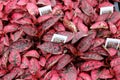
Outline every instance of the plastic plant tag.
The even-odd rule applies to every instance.
[[[67,39],[67,36],[65,36],[58,34],[54,34],[51,40],[51,42],[55,42],[60,43],[61,42],[65,43]]]
[[[100,10],[100,15],[104,14],[105,13],[113,13],[113,6],[109,6],[105,7],[101,7]]]
[[[38,9],[41,16],[45,14],[49,14],[47,13],[52,12],[52,10],[51,5],[47,5],[49,6],[46,6],[39,8]]]
[[[118,49],[119,48],[120,40],[119,39],[107,38],[105,45],[106,48],[113,48]]]
[[[115,9],[116,11],[120,11],[119,8],[119,3],[118,2],[114,2]]]

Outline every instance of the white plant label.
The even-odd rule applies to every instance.
[[[114,8],[112,7],[114,6],[109,6],[105,7],[101,7],[100,10],[100,15],[104,14],[105,13],[113,13]]]
[[[108,48],[112,47],[113,48],[118,49],[120,44],[120,39],[107,38],[106,40],[105,47]]]
[[[58,34],[54,34],[51,40],[51,42],[55,42],[60,43],[61,42],[65,43],[67,39],[67,36],[62,35]]]
[[[52,8],[51,5],[47,5],[49,6],[46,6],[38,8],[39,12],[41,16],[45,14],[49,14],[47,13],[52,12]]]
[[[119,5],[118,2],[114,2],[114,6],[116,11],[120,11],[119,9]]]

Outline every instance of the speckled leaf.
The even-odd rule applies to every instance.
[[[98,61],[91,61],[93,60],[85,62],[84,62],[80,67],[82,71],[88,71],[93,70],[99,68],[104,65],[102,62]]]

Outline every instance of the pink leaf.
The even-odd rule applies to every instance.
[[[23,5],[22,6],[27,4],[29,0],[20,0],[16,3],[19,5]]]
[[[113,71],[114,71],[116,75],[119,74],[120,74],[120,68],[119,70],[120,65],[116,65],[118,66],[113,67]]]
[[[120,65],[120,57],[112,59],[110,63],[111,67],[113,67],[119,65]]]
[[[2,11],[4,5],[1,3],[0,4],[0,11]]]
[[[89,74],[83,72],[79,74],[80,77],[85,80],[92,80]]]
[[[47,72],[43,80],[47,80],[51,79],[51,78],[54,74],[58,74],[56,70],[49,70],[51,71]]]
[[[104,29],[108,29],[107,23],[103,21],[99,21],[101,22],[97,22],[93,24],[90,28],[93,29],[99,29],[103,28]]]
[[[77,27],[79,31],[84,33],[88,33],[88,27],[84,25],[82,21],[79,19],[77,26]]]
[[[4,44],[2,43],[0,43],[0,54],[1,56],[3,49],[4,51]]]
[[[63,0],[65,5],[69,8],[73,8],[73,1],[71,0]]]
[[[73,16],[73,11],[71,10],[72,11],[67,11],[66,10],[65,15],[69,21],[70,20],[71,20]]]
[[[0,77],[4,76],[7,72],[7,70],[0,70]]]
[[[40,45],[40,49],[48,53],[55,54],[61,54],[63,50],[61,46],[60,45],[56,43],[46,42],[47,43],[42,43],[44,44]]]
[[[47,20],[52,17],[52,14],[48,14],[41,16],[38,18],[38,22],[41,23]]]
[[[84,71],[88,71],[96,69],[101,67],[102,65],[103,67],[103,63],[99,61],[91,61],[93,60],[85,62],[81,65],[81,70]]]
[[[5,33],[12,32],[16,31],[18,28],[17,24],[9,24],[5,26],[4,27],[4,31]]]
[[[105,41],[103,38],[96,38],[93,40],[93,44],[92,48],[94,48],[102,45]]]
[[[108,22],[111,33],[115,34],[117,31],[117,27],[113,24],[114,23]]]
[[[55,65],[62,56],[63,58],[64,53],[63,55],[59,55],[53,56],[49,59],[48,58],[48,62],[46,64],[47,69],[49,69]]]
[[[14,65],[16,66],[20,66],[21,62],[21,58],[20,53],[15,50],[12,50],[10,53],[9,58],[9,62]]]
[[[30,60],[29,69],[31,73],[31,74],[35,74],[40,68],[40,66],[38,60],[34,58],[33,58]]]
[[[110,16],[110,14],[109,13],[105,13],[103,14],[98,16],[96,22],[104,21],[108,19]]]
[[[1,19],[0,22],[0,30],[3,30],[3,24]]]
[[[53,26],[62,16],[60,15],[58,16],[54,16],[46,21],[46,23],[45,21],[42,25],[43,30],[47,30]]]
[[[105,79],[112,78],[113,76],[110,72],[109,70],[105,69],[104,68],[101,72],[100,77],[98,78]]]
[[[33,24],[31,20],[32,19],[27,18],[24,18],[16,20],[11,20],[11,23],[15,23],[24,25]]]
[[[12,10],[17,8],[16,1],[10,1],[12,2],[8,2],[5,7],[5,13],[10,13]]]
[[[98,6],[98,4],[97,0],[87,0],[88,3],[93,7],[95,7],[97,4]]]
[[[37,4],[47,5],[51,5],[50,0],[38,0]]]
[[[12,19],[15,20],[17,20],[23,18],[23,14],[19,13],[13,13],[12,15]]]
[[[108,52],[110,56],[113,56],[117,54],[117,50],[113,48],[108,48]]]
[[[38,7],[33,3],[27,3],[26,7],[29,13],[29,14],[33,15],[37,15],[38,13]],[[31,8],[31,6],[32,6],[32,7]]]
[[[39,58],[40,57],[39,53],[35,50],[31,50],[27,52],[24,54],[24,57],[30,57]]]
[[[14,49],[19,52],[23,52],[25,50],[29,49],[32,45],[31,41],[27,39],[21,39],[13,43],[10,47],[12,49]]]
[[[51,80],[56,80],[60,79],[60,78],[59,74],[53,74],[53,77],[52,75]]]
[[[95,31],[91,31],[89,32],[90,34],[82,39],[78,45],[77,48],[80,52],[84,52],[88,50],[92,44],[92,40],[95,38],[96,34],[96,32]],[[86,44],[85,45],[85,43],[86,43]]]
[[[73,65],[69,65],[68,67],[63,70],[61,74],[62,76],[65,80],[76,80],[77,78],[77,70],[76,69]]]
[[[10,73],[6,74],[3,78],[3,80],[10,80],[14,79],[17,74],[19,73],[20,69],[18,68],[14,68]]]
[[[91,16],[89,15],[94,14],[94,10],[92,6],[85,0],[83,0],[82,2],[81,0],[81,5],[80,5],[82,10],[86,15]]]
[[[75,32],[73,39],[72,40],[72,44],[76,43],[78,41],[82,38],[88,35],[88,34],[85,33],[81,31],[76,33]]]
[[[9,50],[6,50],[3,55],[1,59],[2,64],[1,62],[1,64],[3,68],[7,68],[8,59],[9,55],[8,57],[9,53]]]
[[[3,40],[4,45],[9,46],[10,42],[9,44],[9,38],[6,34]]]
[[[10,34],[12,40],[15,42],[16,41],[20,38],[23,33],[23,30],[19,31],[18,31],[13,34],[11,32],[11,36]]]
[[[22,28],[25,33],[31,36],[35,36],[37,33],[37,31],[35,27],[28,25],[24,26]]]
[[[94,60],[103,60],[104,58],[100,55],[96,53],[92,52],[86,52],[88,53],[84,53],[79,57],[83,59]]]
[[[99,78],[100,72],[99,70],[92,70],[91,72],[91,76],[92,80],[97,80]]]
[[[113,13],[109,19],[108,20],[108,21],[113,23],[114,25],[120,18],[120,13],[118,12],[113,12]]]
[[[25,57],[22,58],[22,64],[21,62],[20,68],[28,68],[29,66],[29,60]]]
[[[46,72],[46,70],[38,70],[35,75],[37,78],[41,78]]]
[[[116,77],[117,78],[113,80],[120,80],[120,74],[117,74]]]
[[[73,55],[77,56],[79,55],[77,49],[72,45],[71,44],[67,44],[64,46],[66,49],[69,49],[67,51],[69,50]],[[66,53],[66,52],[63,52]],[[65,50],[64,51],[65,51]]]
[[[44,67],[46,63],[46,58],[42,56],[41,55],[39,62],[40,65]]]
[[[55,30],[60,31],[65,31],[65,28],[63,24],[61,23],[56,23],[54,27]]]
[[[57,70],[61,70],[62,69],[69,63],[70,63],[71,59],[72,60],[71,56],[70,56],[66,54],[67,55],[62,56],[58,62],[56,68]]]

